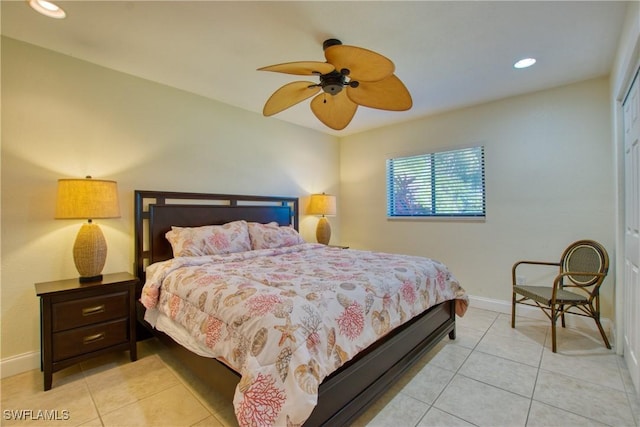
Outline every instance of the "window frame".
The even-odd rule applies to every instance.
[[[406,155],[400,155],[387,158],[385,175],[386,183],[386,215],[388,220],[428,220],[485,221],[487,208],[486,187],[486,150],[483,144],[474,145]],[[471,193],[477,203],[481,203],[481,209],[465,213],[461,211],[440,213],[394,214],[396,200],[392,195],[394,174],[392,177],[393,162],[398,161],[423,158],[429,161],[430,166],[421,178],[429,177],[429,189],[422,194],[422,200],[431,198],[431,209],[436,208],[438,192],[433,190],[433,177],[446,177],[451,175],[438,174],[436,170],[440,165],[436,166],[438,158],[458,152],[468,152],[468,156],[479,156],[479,170],[475,173],[480,173],[481,195],[481,202],[478,192]],[[442,183],[435,185],[436,190]]]

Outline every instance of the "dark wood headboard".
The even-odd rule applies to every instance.
[[[207,225],[218,225],[237,220],[265,223],[274,221],[281,225],[292,225],[297,231],[299,227],[298,219],[299,207],[298,198],[269,196],[233,195],[134,190],[135,246],[135,272],[140,281],[144,283],[146,266],[152,263],[169,259],[173,256],[171,247],[165,236],[172,226],[191,227]]]

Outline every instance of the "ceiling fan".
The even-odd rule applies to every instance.
[[[412,98],[406,87],[394,73],[395,69],[393,62],[381,54],[359,47],[344,45],[337,39],[324,40],[323,46],[326,62],[312,61],[291,62],[262,67],[258,71],[270,71],[298,75],[314,75],[319,77],[319,83],[304,81],[297,81],[286,84],[274,92],[264,105],[263,112],[264,116],[272,116],[321,92],[310,102],[311,110],[322,123],[335,130],[342,130],[350,123],[359,105],[371,108],[395,111],[403,111],[412,108]]]

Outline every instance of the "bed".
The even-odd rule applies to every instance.
[[[165,342],[196,375],[233,400],[239,425],[344,425],[354,420],[399,377],[445,336],[455,339],[455,315],[464,313],[468,300],[464,291],[442,264],[429,259],[336,248],[299,241],[272,244],[265,236],[282,233],[295,239],[299,225],[299,202],[297,198],[151,191],[135,190],[135,269],[142,285],[138,290],[137,316],[140,326]],[[183,250],[176,243],[176,236],[183,237],[199,227],[232,230],[252,229],[251,242],[261,241],[264,245],[215,255],[183,252],[176,258],[173,252]],[[434,271],[433,285],[427,292],[409,284],[407,277],[419,275],[407,267],[414,262]],[[397,293],[390,293],[382,265],[394,266],[392,276],[401,281]],[[232,336],[235,344],[222,356],[220,335]],[[386,294],[366,284],[380,280]],[[251,307],[247,315],[231,311],[240,306]],[[374,264],[362,271],[354,267],[366,262]],[[252,328],[250,333],[238,332],[245,324]],[[221,321],[223,311],[228,312],[231,320]],[[326,289],[336,298],[329,299],[322,293]],[[362,290],[353,284],[366,283]],[[189,325],[195,326],[192,332],[185,331]],[[204,313],[205,308],[221,312]],[[414,308],[430,305],[425,311]],[[333,327],[324,326],[333,320]]]

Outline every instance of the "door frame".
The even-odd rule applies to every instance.
[[[613,89],[614,98],[612,108],[612,126],[614,150],[614,161],[616,200],[615,245],[616,254],[615,259],[615,321],[613,335],[615,342],[616,353],[621,356],[624,354],[624,294],[623,290],[625,269],[624,263],[625,257],[625,198],[624,135],[624,113],[622,104],[631,86],[634,77],[640,66],[640,40],[638,28],[632,28],[630,32],[631,39],[635,38],[626,51],[628,57],[621,60],[621,65],[618,76],[611,75],[612,83],[616,85]],[[630,5],[631,11],[635,8]],[[640,393],[640,389],[635,391]]]

